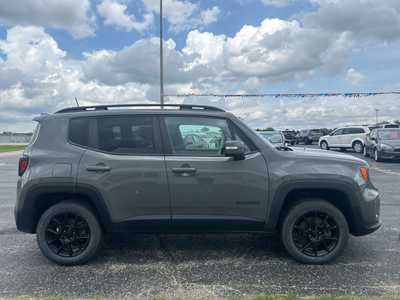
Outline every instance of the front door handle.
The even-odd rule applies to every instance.
[[[172,172],[176,174],[178,174],[185,177],[192,175],[197,172],[196,168],[186,167],[182,167],[178,168],[172,168]]]
[[[104,164],[98,164],[94,165],[90,165],[86,167],[86,170],[90,172],[107,172],[111,171],[111,167],[108,166]]]

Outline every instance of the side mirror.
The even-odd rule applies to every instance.
[[[225,141],[223,149],[223,154],[224,152],[225,156],[232,157],[236,160],[241,160],[245,158],[245,146],[243,142],[239,141],[227,140],[229,141]]]

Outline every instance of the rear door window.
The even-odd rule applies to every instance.
[[[344,134],[361,134],[365,133],[364,129],[362,128],[345,128],[344,130]]]
[[[151,154],[156,152],[154,128],[154,118],[150,116],[107,116],[103,117],[98,117],[97,122],[98,144],[97,148],[102,151],[114,154]]]

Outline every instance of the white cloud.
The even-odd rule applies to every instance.
[[[261,0],[263,4],[271,6],[282,7],[287,6],[293,3],[296,0]]]
[[[95,31],[95,18],[91,11],[89,0],[65,0],[61,1],[57,0],[27,0],[23,1],[0,1],[0,24],[10,26],[21,25],[25,26],[30,25],[40,26],[64,30],[71,33],[75,38],[81,38],[94,35]]]
[[[187,0],[163,0],[163,15],[168,21],[170,25],[170,29],[173,31],[178,32],[195,28],[202,28],[208,25],[217,21],[220,11],[217,5],[210,9],[202,10],[199,5]],[[159,0],[143,0],[144,3],[147,9],[155,13],[155,14],[159,14]]]
[[[357,71],[353,68],[349,68],[346,75],[346,80],[350,82],[351,84],[356,85],[360,84],[365,78],[365,76],[361,73]]]
[[[65,52],[60,49],[56,41],[40,27],[15,27],[8,30],[6,39],[0,41],[0,54],[4,55],[5,59],[0,61],[0,74],[6,78],[11,78],[0,90],[0,128],[8,128],[10,120],[20,118],[27,124],[29,118],[41,112],[51,112],[62,107],[73,105],[73,100],[75,96],[79,99],[81,104],[106,103],[125,102],[135,100],[139,102],[147,101],[146,93],[151,89],[150,85],[133,82],[112,86],[92,81],[83,80],[83,74],[82,61],[68,59]]]
[[[153,24],[153,13],[148,13],[144,14],[142,22],[137,21],[134,15],[127,15],[127,6],[114,0],[103,0],[97,7],[99,15],[103,17],[105,25],[113,25],[120,29],[128,31],[135,30],[140,32],[145,30]]]
[[[318,27],[331,32],[347,32],[357,39],[374,39],[388,41],[400,39],[400,1],[394,0],[378,0],[380,1],[371,0],[310,0],[317,5],[316,11],[305,16],[304,21],[306,26]]]
[[[314,12],[303,15],[297,20],[266,19],[256,26],[247,25],[231,36],[219,35],[199,29],[190,31],[182,49],[178,49],[173,39],[165,40],[165,68],[166,90],[168,94],[183,92],[204,92],[227,93],[262,91],[293,78],[296,88],[306,79],[328,74],[328,76],[343,75],[351,84],[361,84],[367,76],[348,66],[348,58],[354,45],[367,48],[369,40],[381,44],[398,39],[400,31],[396,24],[396,16],[389,13],[384,17],[370,18],[371,28],[367,28],[366,20],[359,11],[343,0],[313,0],[316,4]],[[52,111],[63,106],[72,105],[74,96],[78,97],[83,104],[157,101],[159,86],[159,46],[157,38],[143,38],[120,50],[101,50],[85,53],[82,59],[73,60],[43,28],[18,26],[8,30],[6,39],[0,41],[0,128],[7,122],[43,111]],[[253,126],[300,127],[338,126],[348,123],[366,123],[373,120],[375,108],[381,109],[382,118],[393,119],[398,118],[399,110],[395,97],[353,99],[335,98],[306,100],[284,99],[224,100],[203,98],[201,103],[222,106],[242,117]],[[214,23],[220,9],[201,10],[195,2],[171,0],[165,5],[176,5],[177,10],[168,13],[167,20],[175,30],[184,30],[198,24]],[[110,24],[129,31],[136,19],[123,7],[109,19]],[[392,0],[383,0],[376,3],[369,0],[360,1],[360,12],[366,3],[370,3],[372,11],[396,11],[399,2]],[[158,7],[158,1],[146,0],[148,9],[153,15]],[[329,19],[327,7],[337,12],[338,25]],[[169,98],[170,101],[199,101],[195,98],[179,99]],[[126,17],[116,18],[119,12]]]

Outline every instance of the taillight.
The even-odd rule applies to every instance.
[[[29,163],[29,158],[25,156],[24,156],[19,159],[18,171],[18,175],[21,176],[24,174],[28,167]]]

